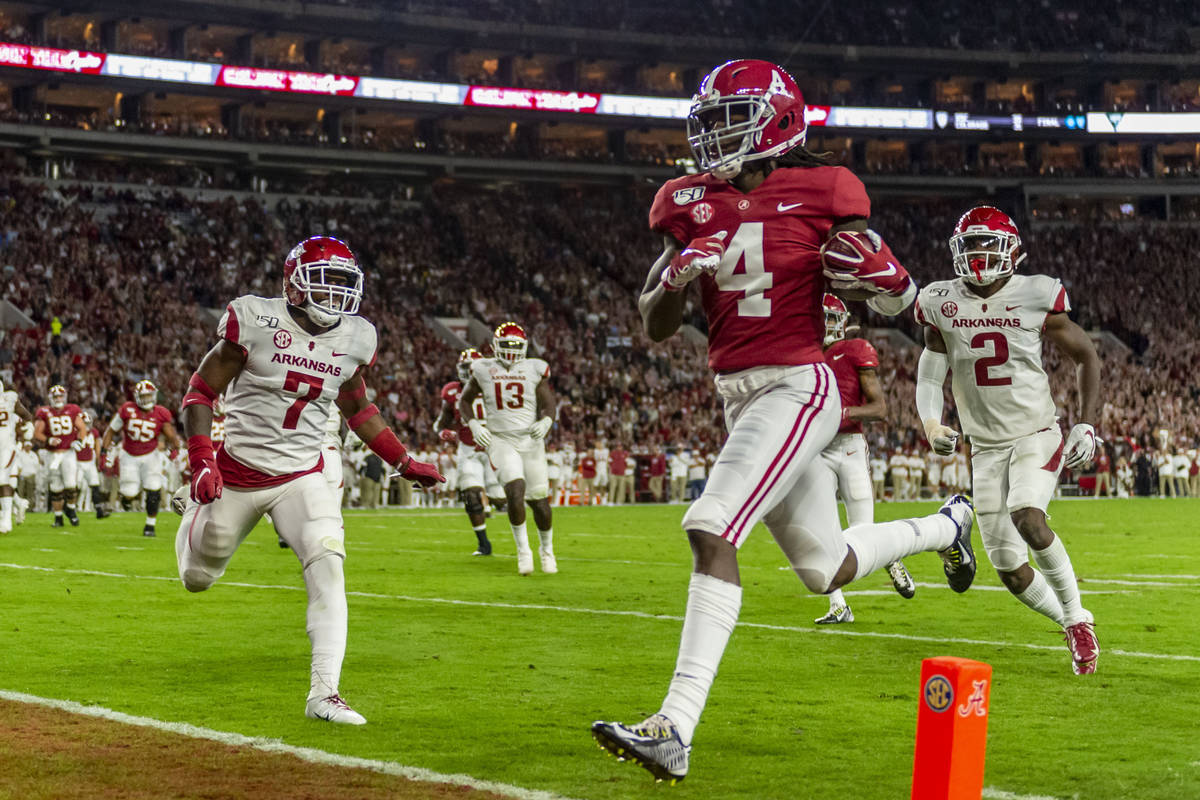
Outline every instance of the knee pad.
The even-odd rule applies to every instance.
[[[52,502],[57,502],[62,501],[64,497],[64,493],[61,491],[50,491],[48,494],[49,500]]]
[[[146,511],[148,516],[156,516],[160,506],[161,500],[161,490],[147,490],[145,498]]]
[[[682,521],[682,528],[689,531],[695,530],[718,535],[724,532],[726,525],[724,521],[726,514],[721,504],[710,496],[701,495],[687,510]]]
[[[815,594],[825,594],[829,592],[833,581],[833,575],[825,571],[821,570],[804,567],[797,567],[793,566],[793,570],[808,590]]]
[[[128,512],[132,510],[133,504],[135,497],[128,497],[124,495],[120,495],[120,503],[124,511]]]
[[[1013,572],[1028,563],[1028,547],[1017,531],[1008,514],[1004,512],[985,512],[978,514],[978,521],[985,550],[991,563],[998,572]]]

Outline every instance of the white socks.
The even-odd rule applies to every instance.
[[[847,542],[856,555],[858,565],[854,580],[860,579],[866,575],[889,564],[919,552],[945,549],[953,543],[958,531],[956,523],[944,514],[936,513],[926,517],[851,527],[844,532]]]
[[[552,528],[545,530],[538,530],[538,534],[540,543],[540,549],[548,553],[553,551],[553,529]]]
[[[13,496],[0,497],[0,533],[7,533],[12,531],[12,518]]]
[[[690,744],[724,651],[739,615],[742,596],[742,587],[704,574],[693,573],[689,585],[687,606],[675,672],[660,711],[676,725],[684,745]]]
[[[348,612],[344,583],[343,560],[340,556],[329,554],[319,558],[303,570],[308,595],[307,630],[312,647],[311,676],[309,699],[324,698],[337,693],[347,640]]]
[[[1064,626],[1090,620],[1090,617],[1082,607],[1076,578],[1070,559],[1060,538],[1056,535],[1051,545],[1042,550],[1031,550],[1033,560],[1044,575],[1046,581],[1053,590],[1062,607],[1062,622]]]
[[[1064,625],[1062,605],[1041,572],[1033,570],[1034,578],[1028,587],[1020,593],[1014,594],[1016,598],[1033,610],[1051,619],[1060,625]]]
[[[835,589],[827,595],[829,599],[830,609],[832,609],[841,606],[846,606],[846,602],[841,589]]]
[[[516,547],[517,553],[526,553],[531,552],[528,537],[526,524],[522,523],[519,525],[512,525],[512,531]]]

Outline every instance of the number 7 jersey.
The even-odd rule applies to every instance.
[[[920,291],[915,308],[917,322],[937,329],[945,342],[952,375],[952,391],[964,433],[983,445],[1009,442],[1055,425],[1056,410],[1042,362],[1043,327],[1048,314],[1070,311],[1070,302],[1060,280],[1046,275],[1013,275],[1005,286],[987,299],[976,295],[959,279],[930,283]]]
[[[341,387],[363,365],[374,364],[377,342],[375,326],[360,316],[344,316],[337,326],[315,336],[306,332],[289,316],[285,299],[242,296],[230,303],[218,326],[218,335],[243,350],[247,356],[242,370],[225,391],[226,414],[224,452],[242,466],[251,468],[243,477],[226,475],[226,465],[222,463],[222,474],[230,485],[262,485],[269,477],[294,475],[317,468],[331,407]]]

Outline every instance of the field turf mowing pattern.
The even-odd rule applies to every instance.
[[[321,724],[303,717],[310,647],[304,632],[305,597],[298,563],[264,522],[251,534],[216,587],[195,596],[176,580],[173,514],[160,516],[158,539],[143,539],[141,515],[84,516],[81,528],[52,529],[44,513],[0,539],[0,688],[364,758],[388,761],[590,800],[645,797],[661,791],[675,798],[908,798],[921,658],[954,654],[993,665],[986,785],[997,796],[1109,800],[1200,797],[1200,765],[1195,702],[1200,666],[1196,619],[1200,618],[1200,499],[1056,500],[1051,523],[1067,543],[1103,648],[1096,676],[1074,676],[1060,632],[1007,594],[984,559],[974,588],[963,596],[947,589],[937,557],[926,553],[905,561],[920,586],[913,601],[898,597],[882,571],[849,588],[853,625],[815,626],[828,601],[808,594],[761,525],[742,550],[743,609],[694,743],[690,775],[677,787],[655,786],[647,772],[608,757],[590,740],[589,725],[596,718],[636,722],[657,709],[673,669],[691,562],[677,506],[554,509],[559,575],[518,577],[506,519],[488,521],[497,556],[473,559],[474,537],[460,509],[346,513],[350,637],[341,686],[343,696],[370,721],[362,728]],[[934,512],[937,504],[878,504],[879,520]],[[11,751],[0,736],[0,764],[12,768]],[[87,797],[87,773],[79,775],[80,796]]]

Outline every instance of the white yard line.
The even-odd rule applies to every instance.
[[[369,770],[421,782],[465,786],[478,790],[492,792],[521,800],[571,800],[563,796],[550,792],[528,789],[508,784],[478,779],[464,774],[445,774],[392,762],[345,756],[310,748],[288,745],[279,740],[257,737],[199,727],[184,723],[163,721],[151,718],[131,715],[98,706],[90,706],[71,701],[47,698],[16,692],[0,690],[0,699],[55,708],[72,713],[212,741],[231,746],[250,747],[264,752],[290,755],[312,763]]]
[[[539,611],[633,618],[651,620],[682,622],[683,616],[627,610],[586,608],[540,604],[511,603],[353,591],[347,590],[348,596],[406,602],[526,611]],[[740,621],[736,625],[741,628],[793,633],[886,639],[944,644],[964,644],[1002,648],[1013,648],[1059,652],[1063,649],[1062,645],[1043,645],[1028,643],[948,637],[921,636],[871,631],[854,631],[830,627],[790,626]],[[130,580],[178,581],[174,576],[143,576],[78,569],[65,569],[7,563],[0,563],[1,568],[102,577],[112,577]],[[1106,655],[1159,660],[1200,662],[1200,656],[1132,651],[1108,648],[1103,651]],[[293,585],[254,584],[245,582],[223,581],[221,585],[264,590],[306,591],[303,586]]]

